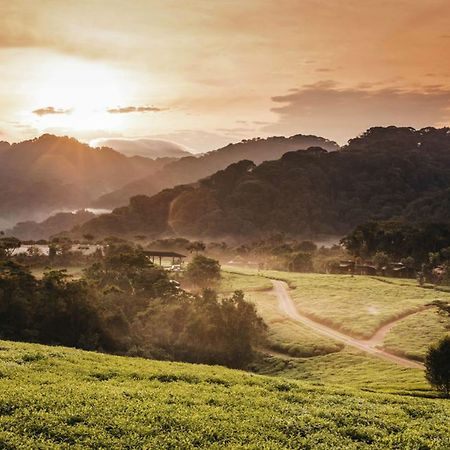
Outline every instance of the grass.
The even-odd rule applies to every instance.
[[[299,311],[308,316],[350,335],[361,338],[368,338],[382,325],[404,315],[418,310],[425,305],[436,299],[450,301],[450,293],[442,292],[431,289],[420,288],[410,280],[381,279],[365,276],[359,276],[312,274],[304,274],[274,271],[261,271],[260,276],[285,280],[293,289],[291,295]],[[249,269],[242,269],[242,273],[258,275],[256,271]]]
[[[253,275],[254,276],[246,276],[242,274],[229,271],[222,271],[221,276],[220,289],[219,287],[220,292],[224,293],[228,293],[232,292],[236,290],[241,290],[246,292],[251,291],[266,291],[272,289],[272,284],[269,279]]]
[[[359,391],[347,386],[316,386],[311,383],[263,376],[216,367],[151,361],[92,353],[70,349],[0,341],[0,448],[10,449],[127,448],[190,449],[194,448],[217,449],[317,449],[359,449],[364,448],[441,449],[450,448],[450,432],[448,426],[450,401]]]
[[[251,273],[246,274],[231,272],[224,270],[222,274],[221,292],[225,294],[234,290],[239,289],[245,291],[245,298],[256,305],[259,314],[269,326],[269,346],[272,350],[296,357],[305,356],[313,356],[325,354],[338,351],[342,349],[343,345],[333,340],[316,333],[306,326],[289,319],[280,312],[278,306],[278,301],[275,295],[271,290],[273,286],[269,279]]]
[[[273,354],[265,357],[254,368],[259,372],[274,375],[279,375],[322,383],[345,384],[350,380],[354,387],[393,392],[409,392],[431,394],[421,370],[403,368],[342,345],[315,332],[303,325],[291,320],[279,312],[277,298],[270,292],[246,291],[246,297],[255,303],[259,312],[268,324],[272,348],[286,355]],[[255,279],[267,277],[287,280],[294,289],[290,291],[301,311],[309,307],[309,314],[318,317],[320,321],[356,334],[369,335],[383,322],[416,305],[420,306],[436,298],[442,298],[440,293],[432,290],[419,288],[413,280],[407,280],[382,278],[315,275],[268,271],[258,274],[255,270],[232,268],[234,272],[239,271],[244,279],[239,282],[244,287],[245,280],[254,285]],[[435,310],[426,310],[405,318],[396,325],[385,338],[384,347],[391,352],[422,361],[429,346],[445,335],[448,320],[437,314]],[[344,317],[351,324],[341,325]],[[327,305],[322,312],[319,305]]]
[[[435,395],[426,381],[422,370],[402,367],[397,365],[366,354],[355,349],[347,348],[339,352],[310,358],[299,358],[283,359],[272,356],[265,356],[259,361],[255,363],[254,370],[261,374],[280,376],[312,382],[318,385],[347,385],[367,391],[393,393],[404,395],[434,396]]]
[[[397,354],[405,356],[412,359],[423,361],[430,344],[438,341],[447,334],[450,326],[450,321],[441,315],[434,309],[429,309],[406,318],[393,327],[385,338],[383,346],[386,349]]]

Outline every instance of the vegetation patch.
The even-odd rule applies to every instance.
[[[263,376],[212,366],[150,361],[137,358],[120,357],[62,348],[57,350],[66,357],[53,357],[54,348],[31,344],[7,343],[8,350],[0,353],[0,367],[11,376],[0,380],[0,448],[143,448],[176,449],[202,448],[209,449],[234,448],[260,449],[337,448],[420,448],[441,449],[449,447],[448,419],[450,412],[450,403],[444,400],[364,392],[345,385],[323,387],[306,382]],[[47,356],[36,365],[31,364],[11,366],[6,362],[27,354],[39,353]],[[87,375],[98,373],[100,366],[103,373],[118,374],[106,383],[93,383]],[[147,383],[151,376],[165,377],[171,382]],[[342,378],[355,385],[348,372],[342,374]],[[51,389],[43,388],[43,381],[52,383]],[[142,379],[135,379],[133,374],[142,374]],[[199,380],[194,385],[185,380]]]
[[[423,361],[430,345],[438,341],[448,333],[450,329],[450,321],[441,315],[434,309],[429,309],[407,317],[393,327],[384,339],[383,347],[387,350],[406,357]]]

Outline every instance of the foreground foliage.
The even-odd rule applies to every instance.
[[[322,387],[303,382],[259,376],[217,367],[161,362],[104,355],[57,347],[46,347],[33,344],[20,344],[2,341],[0,345],[0,447],[14,449],[106,448],[211,449],[227,448],[256,449],[341,448],[352,449],[361,448],[444,449],[450,446],[448,423],[450,403],[444,400],[361,392],[345,387]]]

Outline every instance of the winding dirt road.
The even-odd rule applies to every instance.
[[[275,293],[278,299],[280,310],[286,315],[292,319],[305,325],[317,332],[331,338],[342,342],[345,344],[386,360],[410,368],[419,368],[423,369],[423,364],[409,359],[394,355],[376,347],[383,342],[385,335],[400,321],[407,316],[395,320],[383,326],[368,340],[363,340],[354,338],[315,321],[299,313],[288,291],[289,288],[285,282],[277,280],[271,280],[273,284]]]

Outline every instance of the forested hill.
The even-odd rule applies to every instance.
[[[173,159],[166,158],[155,160],[139,157],[127,157],[109,148],[92,148],[72,138],[45,134],[40,137],[11,145],[5,142],[0,142],[0,228],[12,225],[20,220],[35,220],[46,216],[56,210],[85,208],[89,206],[91,201],[104,193],[119,188],[133,180],[139,179],[146,175],[154,172]]]
[[[229,165],[244,159],[248,159],[258,164],[264,161],[280,158],[284,153],[294,150],[303,150],[313,146],[319,146],[329,151],[337,151],[339,147],[335,142],[318,136],[298,134],[290,137],[276,136],[265,139],[259,138],[244,140],[238,143],[234,143],[197,157],[193,156],[184,157],[163,167],[156,174],[151,174],[136,181],[131,182],[122,188],[100,197],[93,205],[99,208],[111,208],[126,205],[132,196],[144,194],[153,195],[165,188],[170,188],[181,184],[192,183],[225,168]]]
[[[258,166],[248,160],[236,163],[193,185],[181,186],[163,191],[153,197],[137,196],[131,199],[128,206],[114,210],[112,214],[101,216],[84,225],[82,231],[99,235],[144,233],[150,235],[169,233],[200,237],[243,236],[273,231],[284,231],[295,235],[334,234],[343,235],[356,225],[374,219],[404,219],[412,221],[450,221],[450,129],[421,129],[388,127],[370,129],[338,152],[330,152],[317,148],[286,153],[279,160],[264,162]]]

